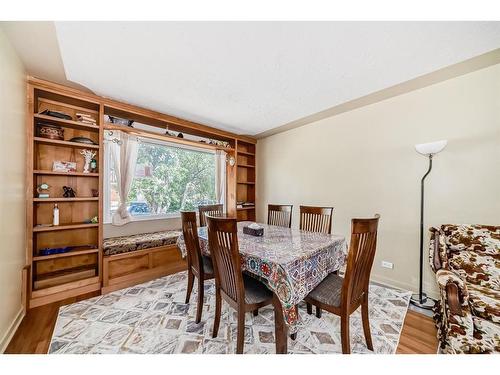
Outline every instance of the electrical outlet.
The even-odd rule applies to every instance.
[[[381,264],[382,267],[384,268],[393,269],[394,267],[393,263],[391,262],[386,261],[382,261]]]

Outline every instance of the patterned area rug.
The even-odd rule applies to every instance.
[[[212,339],[213,318],[215,303],[213,282],[206,282],[204,310],[200,324],[195,324],[196,298],[196,284],[191,297],[191,304],[184,304],[187,282],[186,271],[108,294],[61,307],[49,349],[49,353],[211,353],[234,353],[236,345],[236,313],[224,302],[218,338]],[[411,293],[383,287],[376,285],[370,285],[369,310],[372,336],[375,353],[395,353],[406,314]],[[305,305],[300,305],[301,325],[295,341],[288,340],[288,353],[341,353],[340,318],[324,311],[321,320],[305,312]],[[256,318],[249,312],[246,317],[244,353],[275,353],[274,334],[274,312],[272,306],[260,310]],[[359,309],[351,315],[351,352],[356,353],[373,353],[366,348],[362,327],[361,316]]]

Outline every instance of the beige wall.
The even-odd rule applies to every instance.
[[[469,223],[500,224],[500,64],[450,80],[259,140],[258,145],[258,220],[265,221],[268,203],[290,203],[294,205],[293,225],[298,226],[299,204],[334,205],[334,232],[348,235],[350,231],[350,219],[380,213],[379,239],[376,258],[372,272],[372,279],[399,287],[416,290],[418,281],[419,197],[419,181],[427,167],[427,160],[415,152],[414,144],[448,138],[448,147],[435,158],[433,170],[426,183],[426,213],[425,228],[442,223]],[[435,282],[426,258],[424,285],[435,297]],[[394,262],[394,270],[384,269],[379,265],[382,260]]]
[[[3,351],[16,325],[22,317],[21,294],[21,271],[25,262],[25,197],[24,193],[25,179],[25,117],[26,95],[25,73],[23,65],[12,48],[2,30],[0,28],[0,137],[2,144],[0,151],[0,253],[0,352]]]

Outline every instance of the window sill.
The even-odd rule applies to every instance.
[[[181,217],[180,213],[174,213],[176,214],[147,216],[148,215],[140,216],[135,216],[137,217],[132,216],[132,219],[128,224],[130,223],[148,221],[161,220],[174,219],[178,219]],[[111,220],[107,221],[103,221],[105,222],[102,224],[113,225],[111,221]]]

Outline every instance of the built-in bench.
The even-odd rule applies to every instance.
[[[163,276],[181,271],[186,269],[186,263],[182,258],[176,244],[177,240],[181,233],[180,231],[169,230],[159,232],[138,234],[134,235],[108,238],[103,240],[103,276],[102,293],[106,293],[144,282]]]

